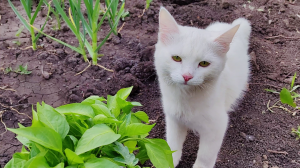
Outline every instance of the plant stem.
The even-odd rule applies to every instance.
[[[96,32],[97,26],[97,19],[95,22],[93,19],[92,28],[93,33],[92,36],[92,46],[93,52],[91,56],[92,58],[93,65],[97,65],[97,59],[98,55],[97,48],[97,30]]]
[[[34,30],[31,26],[30,31],[31,35],[32,45],[33,50],[36,50],[37,48],[35,41],[34,43],[35,37]]]

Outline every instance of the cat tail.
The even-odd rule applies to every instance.
[[[251,30],[251,25],[250,21],[246,20],[248,19],[243,18],[239,18],[235,20],[234,20],[232,24],[234,26],[238,25],[239,23],[240,25],[238,32],[237,30],[236,36],[238,36],[247,41],[249,41]]]

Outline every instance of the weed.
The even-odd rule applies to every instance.
[[[295,139],[299,140],[300,138],[300,126],[298,126],[298,129],[296,129],[292,128],[292,133],[293,133],[298,137]]]
[[[116,95],[112,96],[108,95],[107,99],[97,96],[92,96],[79,103],[73,103],[54,108],[42,102],[41,106],[38,102],[36,111],[32,108],[32,124],[29,128],[19,124],[19,129],[6,129],[17,134],[17,138],[23,145],[21,152],[16,152],[4,168],[23,167],[53,167],[59,168],[70,167],[92,167],[115,168],[123,167],[130,168],[139,168],[138,163],[142,164],[149,159],[155,167],[164,168],[174,168],[172,156],[173,151],[171,151],[169,146],[165,140],[161,139],[152,139],[146,138],[155,124],[150,125],[148,115],[143,111],[132,112],[133,106],[142,106],[137,102],[130,102],[126,100],[132,89],[132,87],[119,90]]]
[[[4,74],[7,74],[12,71],[12,68],[10,67],[8,67],[4,69]]]
[[[32,74],[30,73],[32,72],[27,70],[27,65],[23,66],[24,65],[19,65],[18,68],[17,68],[13,71],[16,73],[18,73],[22,75],[27,75]]]
[[[274,90],[269,89],[265,89],[266,91],[281,95],[280,96],[280,99],[281,103],[286,104],[287,104],[292,107],[296,109],[300,109],[300,107],[298,107],[296,103],[298,97],[299,99],[300,95],[294,91],[300,87],[300,85],[298,85],[294,86],[295,81],[296,77],[296,73],[295,73],[292,80],[290,87],[290,89],[285,88],[285,87],[279,92],[278,92]]]
[[[30,33],[31,35],[32,43],[32,47],[34,51],[35,49],[36,51],[37,47],[36,43],[40,35],[40,33],[39,32],[36,36],[34,30],[30,25],[34,25],[33,24],[36,18],[38,13],[41,9],[43,2],[42,0],[40,1],[39,2],[33,15],[31,14],[32,10],[32,0],[21,0],[21,3],[26,12],[26,14],[29,20],[29,22],[27,22],[25,18],[20,15],[22,14],[20,14],[12,3],[11,0],[8,0],[10,6],[22,23]],[[49,12],[48,11],[48,15],[46,20],[41,29],[42,32],[46,24],[49,14]]]
[[[81,0],[70,0],[70,7],[67,14],[62,8],[60,2],[57,0],[53,0],[56,9],[62,18],[66,23],[76,37],[79,43],[79,47],[76,47],[59,40],[48,35],[35,28],[37,30],[49,38],[58,42],[64,45],[81,54],[86,62],[88,61],[87,56],[85,49],[86,48],[91,58],[94,65],[97,65],[97,58],[103,56],[103,54],[98,54],[98,52],[112,33],[117,34],[117,28],[119,21],[122,16],[124,17],[128,14],[124,10],[125,0],[119,5],[119,0],[105,0],[105,9],[100,9],[100,0],[93,1],[89,0],[83,0],[84,3],[87,10],[87,21],[85,18],[81,9]],[[110,30],[98,45],[98,33],[105,19],[107,19],[111,29]],[[86,34],[88,34],[91,40],[91,43],[89,43]],[[101,14],[103,18],[99,19]]]

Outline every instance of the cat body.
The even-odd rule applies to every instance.
[[[232,110],[232,107],[241,96],[246,88],[249,77],[249,57],[247,53],[248,49],[251,27],[248,21],[242,18],[236,20],[231,24],[217,22],[209,26],[205,29],[201,29],[178,25],[165,8],[161,8],[159,17],[159,35],[155,53],[155,65],[159,81],[162,98],[163,107],[166,119],[166,135],[167,141],[172,150],[177,150],[173,154],[174,166],[178,165],[182,154],[182,148],[187,134],[187,130],[190,129],[200,134],[200,141],[198,153],[194,168],[213,168],[227,128],[228,122],[228,116],[227,112]]]

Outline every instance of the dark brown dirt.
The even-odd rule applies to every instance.
[[[15,67],[21,64],[27,64],[33,74],[27,75],[19,75],[13,72],[6,74],[0,71],[0,88],[12,89],[16,91],[0,89],[0,113],[3,121],[8,128],[17,127],[18,122],[26,126],[30,125],[30,119],[13,111],[9,106],[31,116],[31,106],[42,101],[56,107],[65,103],[78,102],[91,95],[100,95],[115,94],[120,88],[134,86],[134,92],[129,96],[130,100],[139,101],[144,105],[141,109],[148,113],[151,120],[156,120],[157,124],[151,133],[151,137],[165,138],[164,117],[161,106],[158,83],[153,64],[153,58],[154,46],[157,39],[159,6],[163,5],[171,12],[180,24],[203,28],[215,21],[230,22],[239,17],[245,17],[251,21],[253,29],[249,53],[252,55],[252,75],[248,91],[241,103],[234,112],[230,113],[231,118],[228,130],[216,164],[216,168],[243,168],[247,167],[262,168],[300,168],[300,152],[299,143],[291,133],[291,129],[296,127],[300,124],[299,113],[294,116],[284,110],[276,109],[274,114],[267,110],[266,105],[270,99],[272,104],[277,101],[278,95],[268,93],[263,89],[268,88],[276,89],[289,85],[291,77],[294,72],[300,72],[300,60],[299,56],[300,48],[300,2],[293,3],[287,0],[255,0],[251,1],[225,0],[171,0],[159,2],[155,0],[142,17],[138,17],[142,12],[145,4],[144,0],[128,0],[126,6],[131,16],[125,19],[125,25],[121,32],[121,38],[112,36],[101,51],[105,56],[98,62],[105,67],[113,69],[114,73],[109,72],[97,67],[92,67],[82,74],[77,76],[73,76],[88,66],[78,54],[44,37],[40,38],[39,43],[45,47],[34,52],[30,49],[21,50],[30,45],[30,39],[28,31],[23,31],[19,39],[14,36],[21,25],[6,1],[0,1],[0,68]],[[0,167],[5,165],[9,160],[14,152],[20,150],[21,146],[12,133],[6,132],[0,138]],[[191,168],[196,158],[198,138],[191,133],[187,138],[184,148],[184,154],[178,168]],[[66,28],[61,31],[52,31],[49,27],[47,32],[54,36],[70,43],[72,42],[76,44],[76,40],[70,31]],[[45,72],[51,73],[49,79],[45,79],[41,72],[42,66]],[[11,42],[18,39],[23,44],[17,46]],[[38,16],[37,25],[42,24],[43,16]],[[5,132],[4,124],[0,124],[0,133]],[[20,2],[15,1],[16,6],[21,9]],[[104,26],[105,31],[108,26]]]

